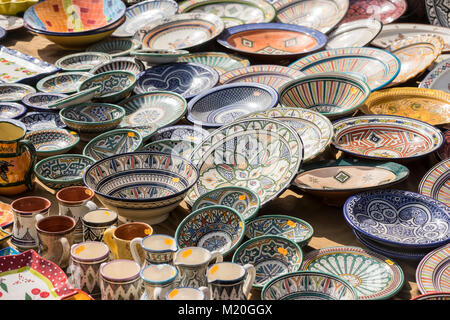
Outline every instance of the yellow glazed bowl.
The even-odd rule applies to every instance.
[[[22,12],[25,12],[28,8],[37,3],[38,3],[38,0],[15,0],[17,1],[11,0],[0,0],[0,14],[5,15],[9,15],[14,16]]]

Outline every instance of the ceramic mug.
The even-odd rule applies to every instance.
[[[230,262],[222,262],[211,265],[207,272],[207,280],[212,300],[247,300],[253,284],[255,280],[256,272],[255,268],[252,264],[247,264],[243,266],[239,264]]]
[[[134,260],[130,250],[130,245],[131,241],[135,238],[142,238],[153,233],[153,230],[151,226],[145,223],[139,222],[130,222],[121,225],[117,227],[112,227],[106,230],[104,233],[103,241],[107,244],[111,251],[113,255],[114,259],[123,259]],[[138,255],[143,262],[144,259],[144,253],[142,249],[138,247]]]
[[[21,252],[30,249],[36,249],[40,243],[37,235],[37,231],[35,226],[36,222],[36,216],[39,214],[44,217],[48,215],[49,210],[51,206],[51,202],[47,198],[32,196],[23,197],[16,200],[11,203],[11,207],[14,215],[14,221],[12,233],[11,243],[17,247]]]
[[[105,208],[101,208],[87,213],[82,217],[83,233],[83,241],[103,241],[103,235],[105,231],[109,228],[117,226],[118,219],[118,215],[115,211]]]
[[[178,287],[173,289],[169,292],[166,295],[165,299],[168,300],[210,300],[210,295],[209,290],[208,288],[203,286],[203,287],[198,288],[188,287]]]
[[[39,215],[37,217],[36,228],[39,241],[39,254],[44,258],[55,263],[63,269],[68,268],[70,257],[70,248],[74,241],[75,219],[65,216],[53,216],[43,217]]]
[[[100,274],[99,272],[101,264],[109,261],[109,255],[110,251],[107,245],[102,242],[88,241],[72,245],[71,250],[71,260],[69,270],[70,275],[69,280],[73,286],[91,295],[95,299],[99,299],[101,296],[100,281]]]
[[[131,241],[130,246],[131,251],[133,259],[142,266],[145,264],[156,264],[165,263],[169,264],[172,262],[174,253],[178,250],[177,244],[174,238],[167,235],[159,234],[154,234],[156,235],[151,235],[144,238],[136,238]],[[143,249],[145,259],[141,259],[141,256],[139,254]]]
[[[177,281],[177,285],[184,287],[197,287],[207,286],[206,272],[209,264],[215,259],[215,263],[223,262],[223,257],[221,253],[217,251],[210,252],[209,250],[201,247],[186,247],[176,252],[173,260],[174,266],[178,269],[179,275]]]
[[[119,259],[105,262],[100,265],[100,278],[101,300],[139,300],[142,294],[142,280],[140,276],[141,267],[134,261]]]
[[[162,297],[166,297],[164,296],[175,287],[175,281],[177,277],[178,273],[177,269],[171,265],[167,264],[150,264],[143,268],[140,275],[143,281],[147,300],[158,300]]]

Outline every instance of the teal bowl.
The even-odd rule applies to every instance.
[[[35,147],[37,156],[42,158],[61,154],[65,153],[77,145],[80,140],[79,135],[74,131],[69,131],[65,129],[59,129],[55,128],[53,129],[45,129],[32,131],[28,133],[25,137],[25,139],[30,141]]]

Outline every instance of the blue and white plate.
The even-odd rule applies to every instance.
[[[0,102],[18,102],[22,100],[26,95],[31,94],[36,92],[36,90],[32,87],[31,86],[18,83],[0,83]]]
[[[0,119],[13,119],[18,118],[23,115],[26,111],[26,107],[18,103],[10,102],[0,102]]]
[[[45,129],[60,128],[64,128],[67,126],[62,121],[58,113],[52,112],[30,112],[20,119],[21,122],[24,123],[28,131],[31,131]]]
[[[57,101],[67,97],[69,95],[58,93],[50,93],[42,92],[36,93],[29,94],[23,97],[22,104],[32,109],[46,111],[52,110],[50,106]]]

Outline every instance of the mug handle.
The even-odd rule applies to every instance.
[[[35,221],[36,223],[43,219],[45,217],[41,214],[36,214],[35,219]]]
[[[218,251],[212,251],[211,253],[211,257],[209,261],[209,263],[214,259],[215,259],[215,263],[218,263],[223,262],[223,255]]]
[[[113,234],[116,228],[117,227],[111,227],[104,231],[103,236],[103,240],[108,246],[113,254],[114,258],[117,259],[118,259],[118,249],[113,238]]]
[[[137,249],[138,246],[141,246],[140,242],[141,242],[143,238],[139,237],[135,237],[137,238],[132,239],[130,243],[130,250],[133,258],[135,262],[136,262],[141,266],[143,265],[143,261],[141,261],[141,258]]]
[[[162,300],[164,299],[161,299],[162,289],[161,287],[158,287],[154,289],[153,294],[153,300]],[[149,298],[151,298],[150,296]]]
[[[33,186],[33,180],[34,168],[36,163],[37,155],[36,150],[33,144],[28,140],[20,140],[18,143],[19,153],[21,154],[23,151],[28,150],[30,154],[31,157],[30,168],[26,174],[25,178],[25,182],[29,190],[32,190]]]
[[[210,291],[208,287],[202,286],[203,287],[199,287],[199,290],[204,293],[205,300],[211,300]]]
[[[59,266],[62,265],[63,262],[69,259],[70,255],[70,245],[68,241],[65,237],[63,237],[59,239],[62,249],[62,255],[60,260],[58,264]]]
[[[247,276],[244,282],[243,291],[244,295],[248,300],[248,295],[249,295],[256,277],[256,270],[254,266],[250,264],[247,264],[243,266],[244,268],[247,272]]]
[[[89,200],[86,204],[86,205],[88,208],[88,209],[92,211],[98,209],[98,206],[94,203],[96,202],[90,201]]]

